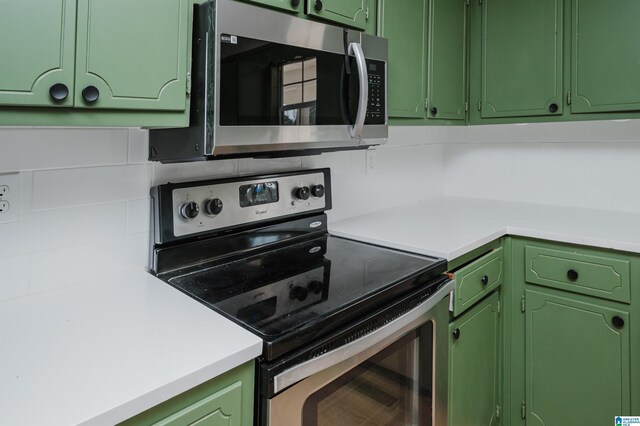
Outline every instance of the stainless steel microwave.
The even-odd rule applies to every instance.
[[[363,148],[384,143],[388,135],[387,118],[387,40],[359,32],[296,17],[283,13],[233,0],[212,0],[194,6],[194,17],[190,127],[178,129],[156,129],[150,131],[150,161],[172,162],[241,157],[304,155],[326,151]]]

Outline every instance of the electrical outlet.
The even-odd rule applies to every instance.
[[[366,174],[374,174],[377,167],[377,153],[375,148],[369,148],[366,152]]]
[[[20,190],[19,186],[20,182],[20,175],[17,173],[10,173],[8,174],[0,174],[0,223],[13,222],[19,220]]]

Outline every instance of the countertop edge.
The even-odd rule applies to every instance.
[[[256,358],[262,353],[262,342],[260,341],[239,351],[213,363],[164,385],[125,403],[77,424],[79,426],[113,425],[129,419],[137,415],[161,404],[177,396],[194,388]]]

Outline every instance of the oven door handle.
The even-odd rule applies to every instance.
[[[348,53],[355,55],[359,78],[359,98],[355,124],[349,128],[350,137],[361,139],[364,127],[366,117],[368,102],[368,75],[365,57],[360,43],[354,42],[349,44]]]
[[[448,295],[454,288],[454,281],[448,281],[430,297],[418,306],[400,317],[364,336],[334,350],[297,365],[275,376],[273,380],[274,392],[277,393],[304,379],[329,368],[343,361],[349,360],[362,354],[364,359],[362,361],[370,356],[369,349],[379,345],[385,347],[404,334],[419,327],[431,319],[429,312]]]

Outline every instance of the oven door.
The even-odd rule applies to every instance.
[[[267,403],[267,417],[270,426],[329,426],[341,424],[352,426],[363,425],[396,425],[445,426],[447,422],[447,378],[448,346],[447,341],[448,297],[443,297],[450,289],[446,285],[431,298],[408,313],[366,336],[338,349],[286,371],[275,378],[276,386],[282,387],[295,380],[297,375],[317,370],[315,362],[326,366],[271,398]],[[342,360],[332,364],[331,358]]]

